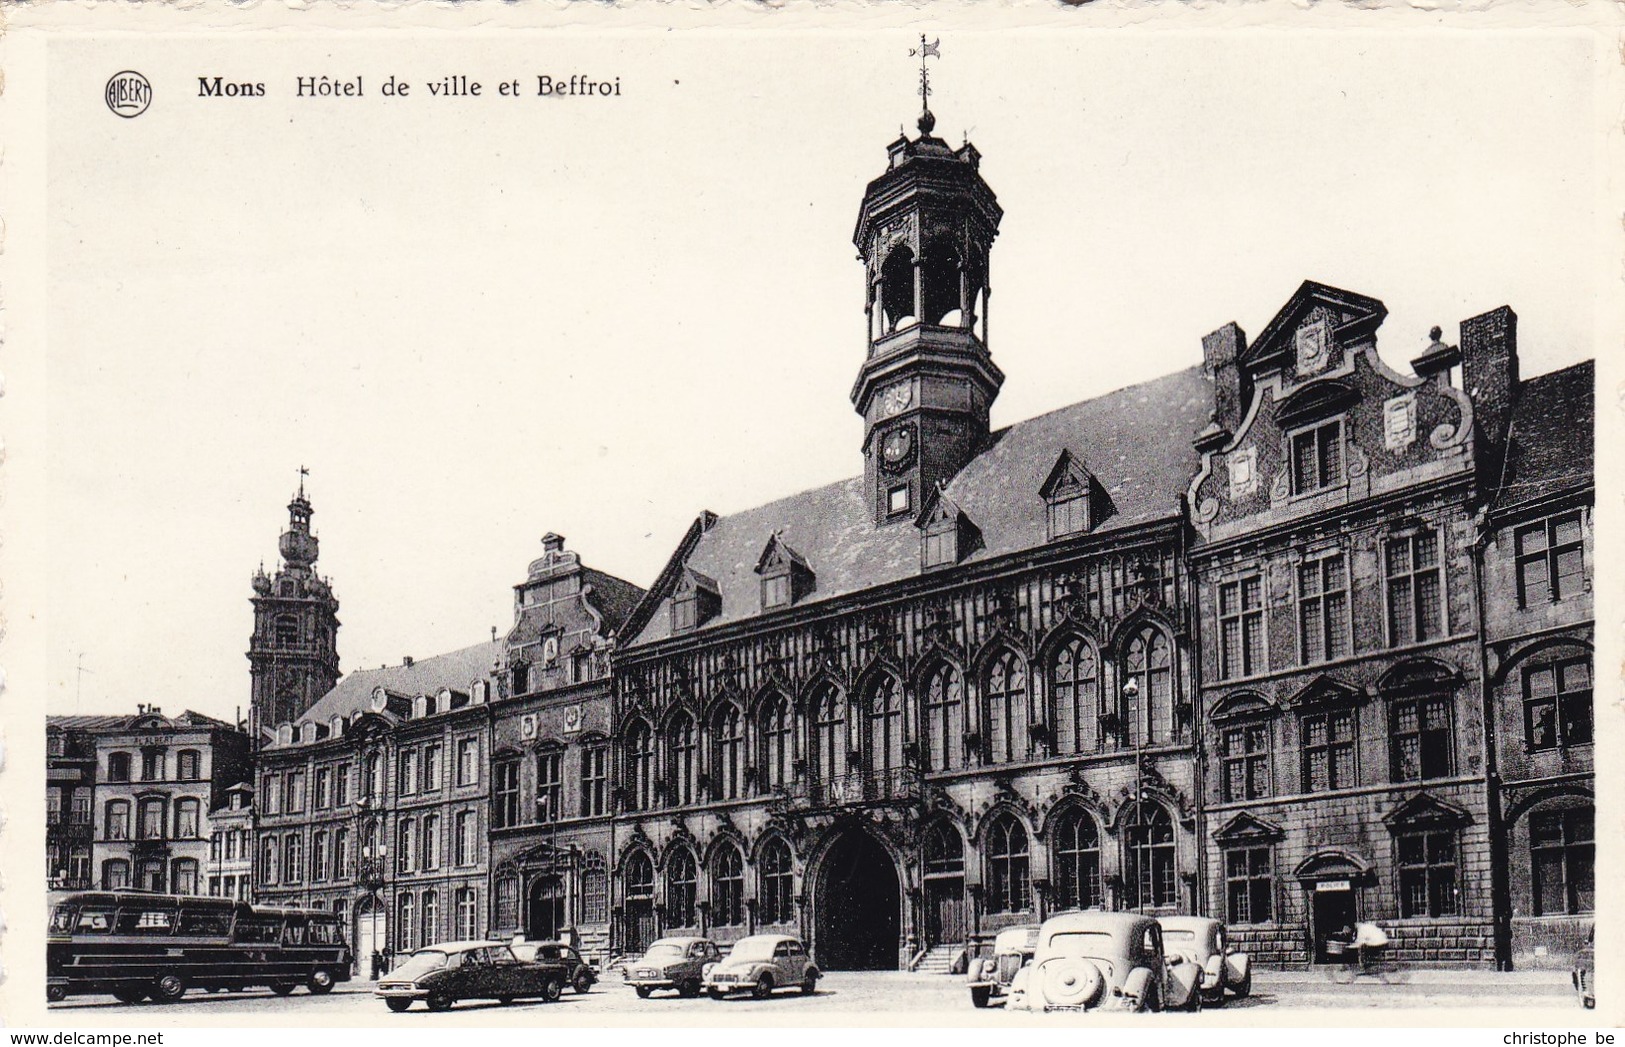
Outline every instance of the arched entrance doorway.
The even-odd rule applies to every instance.
[[[525,929],[527,939],[544,941],[558,938],[560,931],[565,925],[565,898],[559,878],[555,876],[539,876],[532,880],[528,896]]]
[[[900,911],[900,887],[897,868],[890,855],[875,838],[862,830],[846,830],[830,845],[821,864],[816,884],[814,945],[819,966],[831,970],[896,970],[899,965]]]

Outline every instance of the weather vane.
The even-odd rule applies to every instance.
[[[304,497],[304,480],[309,474],[309,469],[301,464],[298,470],[300,476],[299,491],[299,496]]]
[[[929,82],[929,74],[926,59],[930,57],[940,58],[940,38],[927,42],[925,35],[921,33],[919,47],[909,50],[910,57],[920,57],[920,83],[919,92],[922,102],[922,113],[918,121],[918,126],[922,134],[929,134],[934,127],[935,119],[929,108],[928,100],[931,93]]]

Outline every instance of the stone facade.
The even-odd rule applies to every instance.
[[[208,895],[215,897],[234,898],[250,902],[254,901],[254,859],[256,852],[252,783],[243,783],[226,789],[224,802],[210,813],[210,862],[208,872]]]

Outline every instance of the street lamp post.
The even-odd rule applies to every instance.
[[[1143,893],[1140,888],[1143,880],[1140,864],[1145,855],[1136,852],[1135,830],[1144,815],[1141,806],[1144,791],[1143,770],[1143,753],[1146,735],[1145,717],[1140,716],[1128,717],[1129,705],[1140,693],[1138,677],[1131,675],[1123,685],[1122,691],[1125,701],[1125,725],[1133,736],[1134,748],[1135,784],[1132,800],[1134,823],[1129,826],[1129,847],[1135,858],[1133,873],[1136,880],[1132,886],[1136,902],[1135,911],[1143,913],[1144,904]]]

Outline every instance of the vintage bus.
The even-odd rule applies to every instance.
[[[134,890],[76,893],[60,900],[51,913],[47,944],[47,994],[52,1002],[77,994],[110,994],[123,1002],[174,1002],[192,988],[214,991],[266,987],[283,996],[303,985],[313,994],[324,994],[350,977],[352,958],[338,917],[326,911],[262,907],[231,899],[168,895]]]

